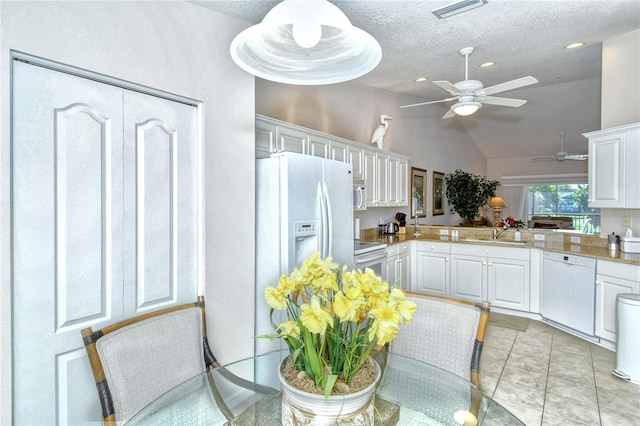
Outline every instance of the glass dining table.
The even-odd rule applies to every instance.
[[[268,426],[281,424],[281,388],[277,373],[280,362],[288,355],[288,350],[271,352],[218,367],[194,377],[172,389],[147,406],[129,421],[126,425],[148,425],[169,424],[246,426],[253,425]],[[474,385],[465,379],[429,364],[399,355],[383,352],[375,357],[383,370],[383,375],[377,390],[375,401],[375,424],[380,426],[407,425],[524,425],[513,414],[484,394]]]

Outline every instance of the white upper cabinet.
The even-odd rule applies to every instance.
[[[588,166],[589,200],[589,207],[616,208],[640,208],[640,157],[640,122],[635,124],[622,126],[584,134],[589,140],[589,162]]]
[[[349,155],[350,148],[348,144],[339,141],[335,141],[331,140],[329,147],[329,158],[337,161],[346,162],[351,162]],[[355,177],[355,166],[353,166],[354,175]]]
[[[375,148],[369,146],[259,115],[256,115],[255,130],[256,137],[255,158],[265,158],[274,153],[283,152],[294,152],[351,163],[353,178],[365,179],[367,190],[367,207],[374,207],[394,206],[395,207],[408,206],[409,192],[409,158],[404,156]]]
[[[303,154],[309,154],[308,146],[309,136],[306,132],[296,129],[279,126],[277,128],[277,144],[278,152],[291,152]]]
[[[255,145],[255,158],[268,158],[271,153],[277,152],[276,143],[276,124],[262,120],[257,118],[255,124],[255,136],[256,140]]]
[[[308,135],[309,153],[310,155],[319,157],[324,158],[330,158],[330,147],[331,143],[330,139],[323,137],[319,137],[315,135],[312,134]],[[338,160],[341,161],[345,160]]]

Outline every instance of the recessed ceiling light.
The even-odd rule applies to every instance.
[[[573,49],[581,47],[585,45],[585,43],[583,42],[578,42],[570,44],[566,46],[565,45],[565,49]]]
[[[488,61],[490,62],[486,62],[479,65],[482,68],[490,67],[496,64],[495,63],[495,62]]]
[[[420,77],[415,80],[417,82],[423,82],[428,80],[428,78],[426,77]]]

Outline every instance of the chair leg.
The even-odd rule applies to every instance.
[[[207,377],[212,393],[217,404],[224,416],[229,420],[233,419],[235,416],[226,404],[215,383],[215,381],[211,373],[210,369],[207,373]]]

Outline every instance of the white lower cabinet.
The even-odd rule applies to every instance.
[[[640,267],[633,265],[607,261],[598,260],[597,264],[596,285],[596,335],[600,338],[615,344],[617,331],[617,321],[616,317],[617,307],[617,295],[623,293],[631,293],[640,294]]]
[[[486,300],[496,307],[525,311],[529,311],[530,291],[530,249],[498,247],[477,245],[453,245],[451,251],[451,295],[462,299],[479,302]]]
[[[411,289],[412,291],[444,295],[450,295],[450,243],[430,242],[418,242],[415,259],[415,277],[412,283]]]
[[[472,301],[481,302],[486,299],[486,292],[487,282],[486,269],[487,261],[486,257],[456,253],[451,253],[451,295],[458,298]]]
[[[411,242],[404,242],[402,243],[390,246],[387,250],[387,280],[390,285],[398,287],[403,290],[410,290],[411,276]]]
[[[529,260],[506,259],[496,258],[488,258],[488,299],[494,307],[500,307],[523,311],[529,311],[529,286],[530,282],[529,277]]]

